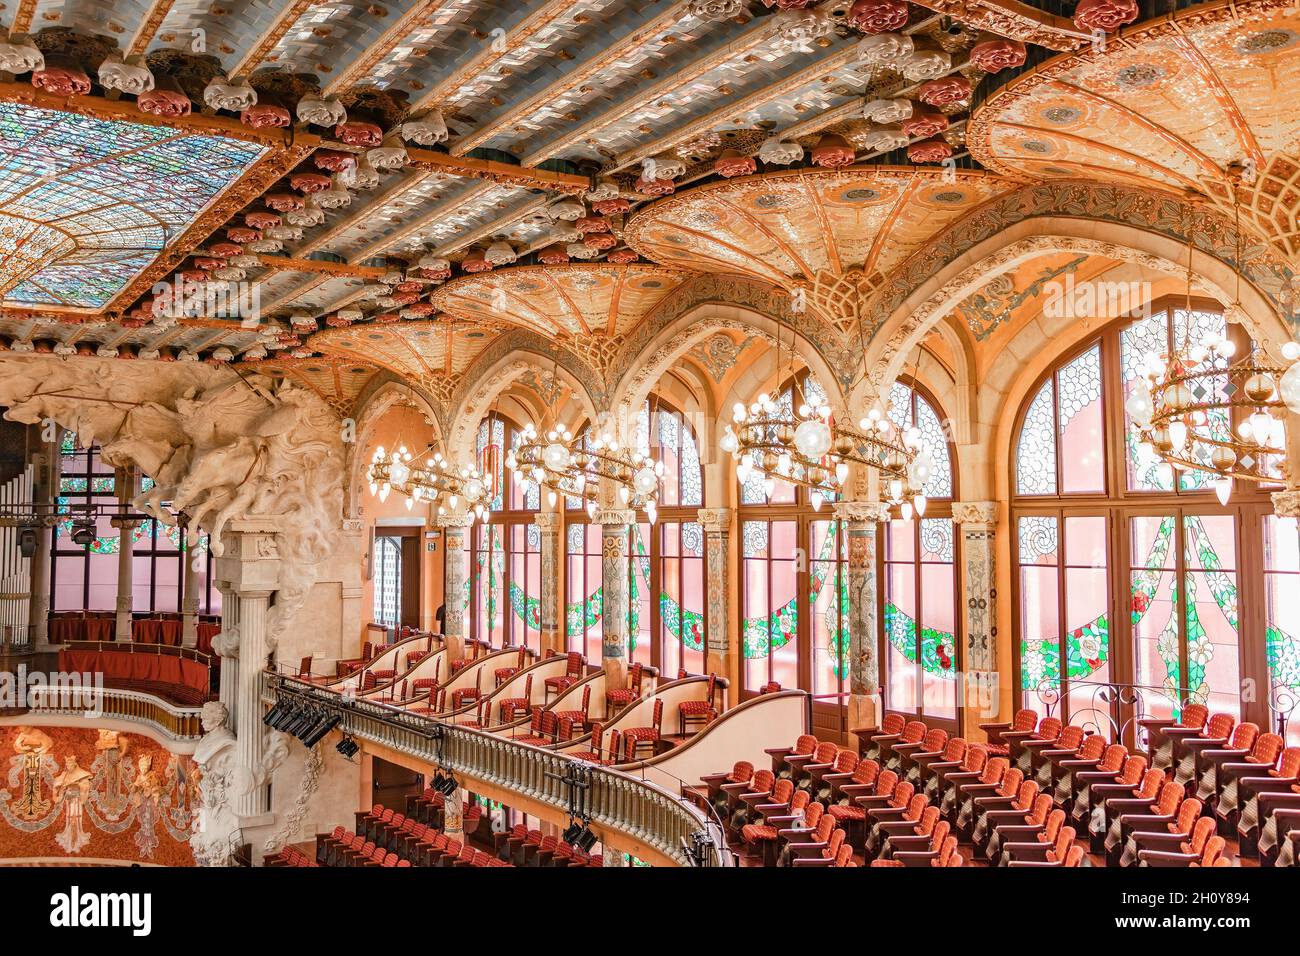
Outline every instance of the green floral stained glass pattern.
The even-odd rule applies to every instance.
[[[741,634],[742,651],[745,658],[754,659],[766,657],[770,650],[783,647],[797,635],[798,612],[798,601],[796,596],[769,615],[748,617],[742,621]],[[827,575],[834,567],[834,558],[836,541],[835,522],[830,522],[825,539],[812,567],[810,593],[814,603],[825,583]]]
[[[955,657],[955,639],[953,633],[928,627],[922,629],[920,648],[922,669],[927,673],[948,680],[956,680]],[[915,663],[917,657],[916,620],[891,603],[887,603],[884,610],[884,624],[888,642],[910,663]]]

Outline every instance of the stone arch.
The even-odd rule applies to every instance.
[[[640,406],[665,373],[693,346],[724,330],[743,330],[775,346],[779,331],[783,345],[793,336],[795,353],[804,361],[827,390],[833,408],[842,414],[845,405],[840,376],[815,342],[770,315],[752,308],[723,302],[710,301],[697,304],[660,328],[629,357],[629,369],[616,384],[611,396],[611,405],[620,421],[627,422],[632,411]],[[757,359],[755,366],[768,364],[762,359]],[[725,409],[729,406],[724,400],[718,407]]]
[[[549,374],[553,371],[590,420],[595,420],[603,407],[604,392],[599,388],[600,376],[570,353],[564,353],[558,360],[540,347],[540,337],[537,342],[520,342],[500,350],[496,344],[488,350],[492,356],[480,356],[458,390],[452,408],[445,443],[449,460],[466,461],[472,457],[474,437],[480,422],[489,411],[495,398],[530,371]]]
[[[916,286],[887,316],[873,335],[866,352],[866,373],[850,402],[871,402],[896,378],[914,345],[964,298],[995,276],[1011,270],[1026,260],[1054,252],[1082,252],[1135,263],[1159,273],[1176,275],[1187,273],[1187,244],[1178,238],[1133,225],[1054,216],[1023,220],[973,245]],[[1241,283],[1240,313],[1236,316],[1266,348],[1275,349],[1292,336],[1268,294],[1250,280]],[[1236,272],[1223,258],[1192,246],[1192,270],[1206,293],[1224,302],[1233,302]]]
[[[355,421],[353,442],[345,444],[345,474],[343,513],[345,518],[356,518],[361,488],[366,485],[369,462],[365,458],[364,452],[377,425],[390,410],[400,405],[411,405],[423,414],[433,433],[435,443],[443,443],[442,430],[436,408],[419,390],[394,376],[383,374],[373,378],[355,402]]]

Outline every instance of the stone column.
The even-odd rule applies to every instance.
[[[705,535],[706,633],[706,668],[720,675],[730,675],[737,666],[738,645],[734,650],[729,640],[728,547],[732,511],[726,508],[708,508],[697,511],[697,518]]]
[[[237,608],[237,624],[224,627],[218,651],[222,654],[222,701],[230,709],[236,740],[236,785],[231,799],[242,828],[264,826],[271,822],[268,782],[275,767],[287,754],[287,741],[283,735],[268,730],[262,723],[261,685],[267,661],[273,649],[269,640],[269,614],[272,596],[280,587],[281,560],[274,518],[232,520],[223,536],[224,552],[217,562],[219,576],[231,586],[223,612],[232,604]],[[232,675],[226,673],[232,657],[237,659]]]
[[[473,522],[473,516],[468,514],[441,515],[437,520],[440,527],[444,528],[445,548],[445,577],[444,598],[445,610],[444,631],[447,653],[447,667],[453,661],[463,659],[465,646],[466,580],[465,550],[467,533]]]
[[[197,553],[197,545],[193,550],[188,546],[188,534],[184,558],[183,587],[181,610],[183,626],[182,631],[182,646],[190,648],[197,647],[197,627],[200,603],[199,587],[201,583],[200,572],[195,566],[196,562],[202,564],[202,559]]]
[[[119,517],[111,519],[111,525],[119,530],[118,574],[117,578],[115,636],[117,642],[132,642],[133,575],[134,529],[138,526],[138,522]],[[116,468],[114,479],[114,486],[119,507],[123,513],[129,510],[134,488],[134,473],[132,468]]]
[[[53,505],[60,479],[61,463],[59,444],[62,439],[62,429],[56,429],[56,441],[45,444],[40,452],[33,456],[34,484],[33,501],[42,517],[36,524],[36,549],[30,563],[30,580],[31,600],[29,606],[29,618],[31,645],[34,651],[47,651],[51,649],[48,638],[48,621],[50,609],[51,573],[51,554],[54,537]]]
[[[849,636],[849,697],[847,705],[848,727],[878,727],[882,707],[879,680],[879,584],[877,574],[877,535],[879,524],[889,520],[888,506],[877,502],[848,501],[836,504],[836,515],[845,527],[848,549]]]
[[[563,616],[561,612],[560,568],[563,560],[560,544],[561,514],[556,511],[544,511],[537,514],[534,522],[540,533],[540,603],[541,649],[543,655],[551,650],[562,654],[565,649],[565,638],[562,628]]]
[[[603,649],[602,653],[607,689],[623,687],[626,683],[629,634],[629,561],[628,547],[629,531],[636,520],[635,511],[609,509],[597,512],[596,520],[602,527],[602,637]]]
[[[133,641],[132,626],[133,594],[133,533],[139,522],[115,517],[111,519],[111,525],[119,530],[120,538],[118,557],[118,568],[116,602],[115,640],[120,643]]]
[[[970,711],[976,720],[996,718],[1000,705],[1001,689],[998,684],[995,550],[997,503],[993,501],[971,501],[953,503],[953,522],[961,528],[962,577],[966,611],[966,637],[963,667],[963,698],[959,703]]]

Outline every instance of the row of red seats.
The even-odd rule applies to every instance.
[[[498,858],[522,867],[579,867],[584,866],[599,867],[603,865],[602,857],[588,854],[551,835],[543,835],[540,830],[529,830],[525,824],[516,824],[508,832],[492,834]]]
[[[265,858],[263,865],[270,867],[316,867],[320,865],[305,854],[291,846],[286,845],[276,854]]]

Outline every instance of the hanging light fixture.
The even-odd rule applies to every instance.
[[[437,505],[440,509],[457,510],[462,502],[480,516],[489,512],[492,496],[490,481],[481,474],[475,466],[455,466],[436,452],[421,462],[404,444],[389,452],[381,446],[374,453],[369,474],[370,491],[383,503],[394,489],[407,496],[406,506],[410,511],[419,500]]]
[[[737,459],[737,476],[743,484],[755,473],[762,475],[766,494],[771,497],[778,481],[807,487],[813,510],[819,510],[824,501],[841,494],[853,464],[877,469],[887,491],[887,501],[900,505],[912,502],[920,492],[915,467],[922,447],[919,432],[913,429],[903,433],[876,409],[863,418],[856,429],[834,421],[828,403],[807,395],[796,379],[788,409],[765,392],[747,407],[739,402],[733,408],[732,423],[725,428],[719,447]],[[780,369],[781,340],[778,328],[777,365]],[[790,371],[794,372],[792,347]],[[924,501],[917,508],[923,513]]]
[[[643,509],[652,523],[657,520],[657,502],[664,465],[639,451],[623,448],[609,431],[600,432],[585,442],[566,427],[556,427],[541,434],[531,423],[523,430],[523,441],[506,455],[505,465],[523,481],[526,489],[531,485],[547,489],[550,505],[554,507],[559,495],[581,499],[593,518],[596,510],[601,479],[612,484],[622,506]]]
[[[1237,345],[1229,336],[1212,333],[1199,342],[1171,343],[1168,356],[1148,355],[1136,387],[1126,401],[1126,412],[1136,425],[1142,444],[1174,472],[1193,471],[1210,475],[1220,503],[1227,505],[1235,479],[1271,483],[1281,480],[1278,467],[1285,455],[1287,394],[1294,391],[1300,399],[1300,372],[1275,363],[1253,341],[1246,356],[1236,359]],[[1191,317],[1192,247],[1188,243],[1186,314]],[[1242,262],[1239,206],[1237,210],[1236,262]],[[1240,272],[1233,303],[1226,314],[1240,312]],[[1289,343],[1283,354],[1290,360],[1300,356],[1300,349]]]

